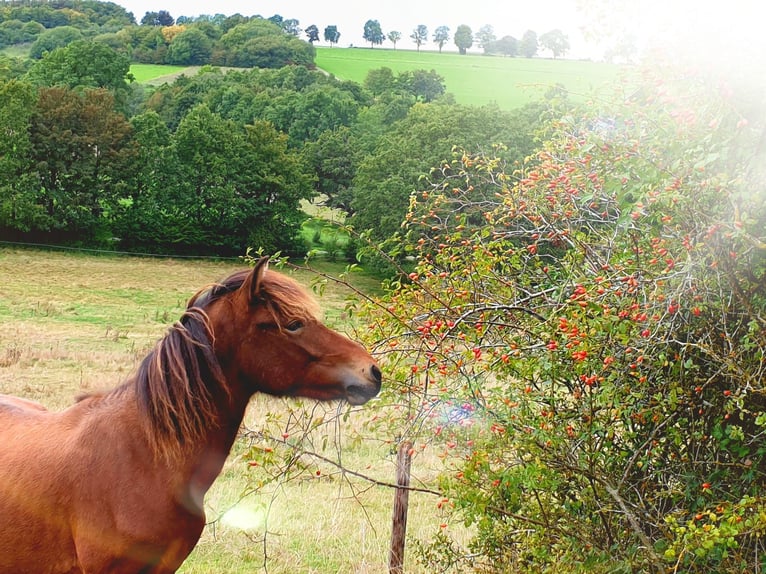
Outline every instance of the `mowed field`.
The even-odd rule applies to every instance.
[[[504,109],[512,109],[539,98],[557,84],[563,85],[574,99],[583,100],[610,88],[613,83],[619,79],[622,68],[616,65],[588,61],[515,58],[427,51],[397,50],[377,48],[339,48],[317,47],[316,63],[319,68],[341,79],[363,82],[369,70],[388,66],[394,73],[417,69],[434,70],[444,78],[447,92],[453,94],[457,102],[466,105],[483,105],[493,103]]]
[[[245,420],[242,436],[206,500],[209,525],[196,549],[179,572],[190,574],[234,574],[267,571],[272,574],[303,573],[386,573],[393,491],[343,474],[334,466],[311,456],[300,458],[309,471],[301,479],[266,481],[285,461],[276,461],[272,468],[250,467],[248,451],[268,447],[259,433],[266,427],[273,428],[276,420],[297,437],[296,429],[312,429],[301,437],[301,445],[334,459],[341,455],[345,466],[387,483],[395,480],[394,458],[384,436],[353,442],[346,437],[371,418],[374,406],[355,409],[335,404],[324,405],[255,395]],[[41,402],[51,409],[64,409],[81,392],[111,388],[126,379],[156,341],[180,315],[188,298],[200,288],[244,266],[240,261],[207,261],[87,255],[0,247],[0,392],[24,396]],[[443,528],[444,517],[437,508],[438,498],[429,494],[411,493],[409,535],[426,540]],[[350,322],[344,311],[348,291],[332,285],[319,298],[328,324],[351,335]],[[441,461],[429,450],[418,453],[413,462],[413,484],[433,485]],[[353,282],[362,289],[374,288],[377,282],[361,276]],[[407,572],[424,572],[409,553]],[[297,279],[309,286],[314,274],[294,272]],[[448,525],[458,533],[465,532],[460,525]]]
[[[387,67],[395,73],[417,69],[434,70],[444,78],[446,91],[454,96],[457,103],[468,105],[496,104],[503,109],[513,109],[540,98],[553,87],[560,85],[566,89],[573,100],[581,101],[604,94],[610,94],[615,83],[621,81],[622,66],[589,61],[513,58],[472,54],[441,53],[429,51],[395,50],[379,48],[341,48],[317,47],[316,63],[318,68],[340,79],[362,83],[370,70]],[[133,64],[130,69],[138,82],[153,85],[172,82],[181,73],[192,77],[200,67],[188,67]]]

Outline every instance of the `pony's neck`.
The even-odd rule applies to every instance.
[[[188,488],[188,495],[192,504],[201,510],[203,506],[204,496],[221,472],[238,434],[245,412],[250,397],[243,394],[242,396],[223,397],[216,401],[217,420],[211,423],[202,439],[195,444],[184,447],[175,462],[180,468],[180,474]]]

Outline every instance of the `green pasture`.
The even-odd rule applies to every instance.
[[[588,61],[515,58],[425,51],[359,48],[339,48],[317,47],[316,63],[319,68],[341,79],[363,82],[369,70],[388,66],[394,73],[418,69],[434,70],[444,78],[447,91],[453,94],[458,103],[469,105],[482,105],[494,103],[504,109],[513,109],[537,98],[558,84],[563,85],[574,99],[582,100],[607,87],[619,78],[621,66]]]
[[[512,58],[471,54],[464,55],[423,51],[359,48],[341,48],[317,47],[316,63],[318,68],[340,79],[362,83],[370,70],[388,66],[395,73],[418,69],[434,70],[444,78],[447,91],[453,95],[458,103],[469,105],[497,104],[501,109],[513,109],[540,97],[553,87],[561,84],[569,93],[571,98],[582,101],[610,88],[620,78],[622,66],[590,61]],[[158,84],[171,81],[180,74],[194,75],[200,67],[169,66],[145,64],[132,64],[130,70],[139,83]]]
[[[171,82],[182,73],[189,75],[194,75],[200,67],[193,67],[150,64],[132,64],[130,67],[130,72],[138,83],[160,84],[166,81]]]

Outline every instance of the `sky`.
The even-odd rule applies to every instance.
[[[712,46],[720,52],[722,48],[733,51],[763,45],[764,34],[758,28],[766,13],[761,0],[580,0],[387,0],[377,2],[340,0],[202,0],[113,0],[133,13],[138,22],[147,11],[167,10],[174,17],[221,13],[228,16],[237,13],[247,16],[259,15],[267,18],[276,14],[298,20],[302,29],[314,24],[319,28],[321,41],[325,26],[336,25],[341,35],[339,46],[370,46],[362,37],[365,21],[378,20],[385,35],[394,29],[403,35],[397,49],[415,49],[409,36],[420,23],[428,27],[429,41],[423,49],[437,49],[430,39],[437,26],[448,26],[451,37],[459,25],[467,24],[475,34],[482,26],[491,25],[496,36],[510,35],[520,39],[526,30],[531,29],[539,35],[554,29],[561,29],[567,36],[572,47],[566,57],[601,59],[607,47],[617,44],[629,36],[640,51],[651,45],[664,44],[685,45],[689,52],[703,51]],[[457,50],[451,38],[444,50]],[[386,40],[381,47],[393,47]],[[472,52],[481,52],[477,45]]]

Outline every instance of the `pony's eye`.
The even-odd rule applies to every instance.
[[[291,332],[296,332],[301,329],[304,325],[303,322],[302,322],[298,320],[294,320],[289,323],[286,327],[287,330]]]

